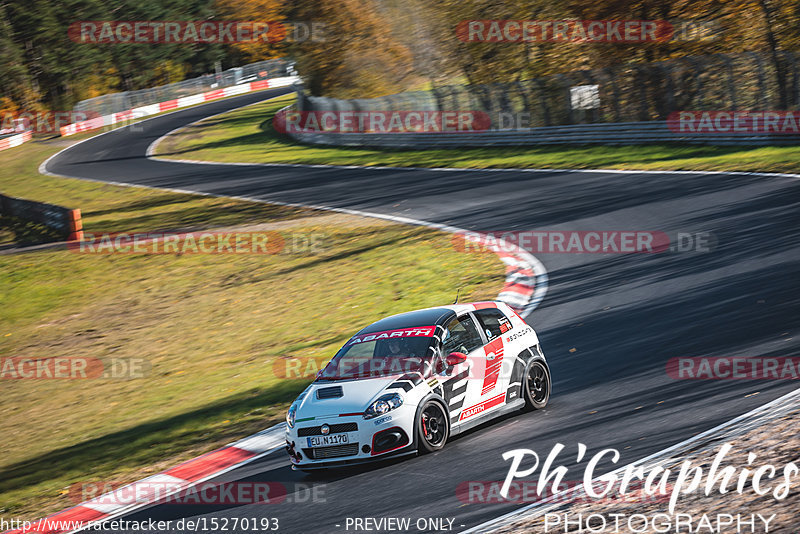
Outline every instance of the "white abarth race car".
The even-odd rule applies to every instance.
[[[287,412],[286,446],[293,468],[303,470],[337,467],[395,456],[436,451],[442,448],[450,436],[514,410],[545,408],[550,395],[550,372],[534,330],[507,305],[499,302],[484,302],[472,304],[459,304],[415,311],[385,318],[361,330],[341,348],[308,388],[298,396]]]

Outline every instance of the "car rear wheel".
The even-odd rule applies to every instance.
[[[433,400],[428,400],[423,406],[417,419],[417,431],[418,449],[420,453],[433,452],[443,448],[449,436],[449,423],[448,414],[440,403]]]
[[[547,405],[549,399],[551,387],[549,370],[543,360],[535,359],[530,362],[526,369],[523,387],[526,403],[526,409],[531,409],[535,410],[542,409]]]

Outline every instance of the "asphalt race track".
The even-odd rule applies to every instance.
[[[467,504],[458,499],[455,488],[465,481],[503,480],[509,467],[500,454],[515,448],[534,448],[543,458],[559,441],[568,447],[559,459],[570,468],[568,480],[580,480],[584,470],[574,461],[578,442],[590,446],[590,454],[604,448],[620,449],[623,465],[679,442],[791,391],[799,382],[742,380],[682,381],[670,379],[665,370],[667,359],[685,356],[797,356],[800,339],[797,321],[800,295],[800,181],[792,178],[739,175],[652,173],[479,171],[204,165],[146,159],[147,146],[167,132],[194,121],[286,92],[280,89],[232,98],[165,115],[85,141],[49,160],[47,171],[61,175],[279,201],[355,209],[414,218],[479,231],[581,230],[643,230],[682,233],[712,232],[714,244],[711,251],[666,252],[658,254],[536,254],[548,270],[551,286],[541,306],[527,319],[538,331],[554,377],[552,402],[545,411],[505,418],[454,439],[439,453],[314,478],[291,470],[283,450],[222,476],[220,480],[283,482],[289,491],[282,503],[228,506],[160,505],[131,515],[126,519],[234,518],[279,517],[280,532],[344,532],[347,517],[412,517],[454,517],[453,530],[462,530],[518,507],[514,504]],[[316,486],[318,502],[311,503],[304,488]]]

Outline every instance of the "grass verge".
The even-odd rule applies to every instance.
[[[64,238],[60,234],[51,228],[44,225],[27,221],[14,217],[4,216],[0,215],[0,250],[21,246],[33,245],[38,243],[58,241]]]
[[[130,482],[281,421],[286,405],[309,381],[282,379],[274,366],[295,355],[325,360],[358,328],[385,315],[453,301],[456,286],[467,299],[493,298],[504,279],[502,265],[495,256],[465,255],[451,248],[449,236],[436,231],[335,214],[43,176],[35,172],[39,162],[64,146],[63,141],[34,142],[0,154],[0,165],[7,170],[0,179],[0,192],[82,209],[88,232],[228,227],[279,232],[289,244],[313,237],[316,248],[288,247],[276,254],[201,255],[83,254],[57,248],[0,257],[0,359],[66,357],[96,358],[107,368],[116,363],[137,361],[142,373],[125,379],[15,380],[1,364],[3,440],[0,465],[0,515],[30,520],[74,504],[70,488],[78,482]]]
[[[160,143],[156,154],[162,157],[230,162],[321,164],[473,168],[563,168],[582,169],[595,168],[629,170],[681,170],[704,171],[800,172],[800,147],[723,147],[678,145],[513,147],[413,150],[380,150],[353,148],[336,148],[302,145],[274,131],[269,120],[276,110],[294,101],[294,95],[257,104],[206,120],[169,136]]]

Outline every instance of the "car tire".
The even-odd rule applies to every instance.
[[[422,454],[433,452],[440,450],[445,446],[450,433],[449,415],[446,409],[440,402],[430,399],[423,403],[422,407],[419,411],[415,425],[418,452]]]
[[[551,389],[551,380],[549,368],[544,360],[540,358],[533,358],[527,365],[523,377],[523,382],[522,387],[525,400],[525,410],[529,411],[534,410],[539,410],[545,408],[549,400]]]

